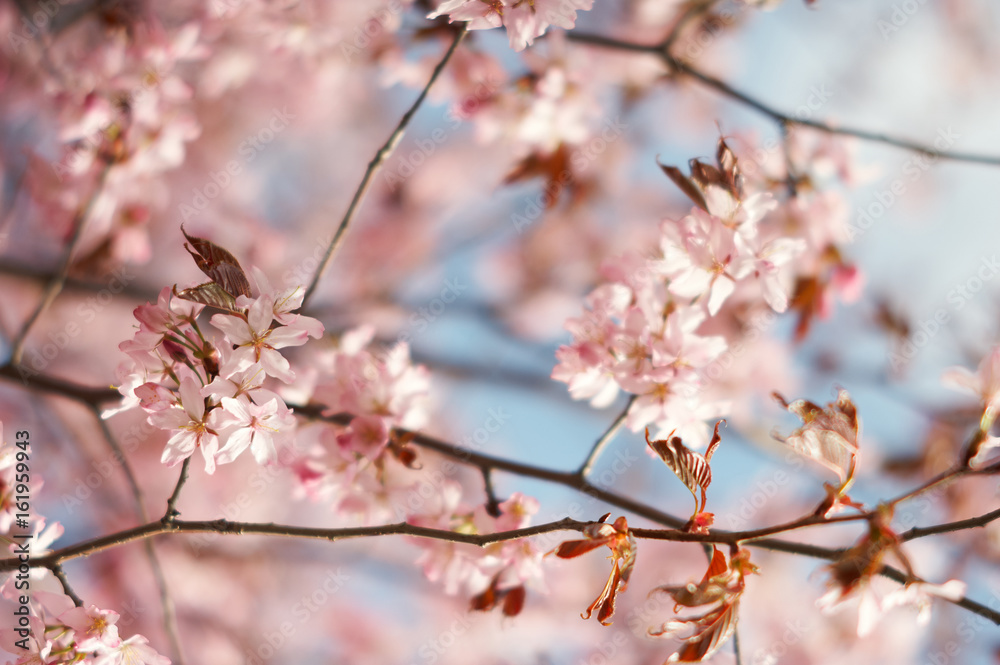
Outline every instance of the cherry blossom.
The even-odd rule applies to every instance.
[[[187,377],[180,383],[178,399],[173,406],[153,412],[149,417],[150,424],[173,432],[162,454],[161,461],[169,466],[174,466],[192,455],[199,448],[204,458],[206,472],[213,474],[219,449],[219,428],[217,410],[206,411],[205,400],[201,394],[201,388],[193,377]]]
[[[505,25],[512,49],[520,51],[533,43],[534,39],[543,35],[550,26],[568,29],[574,28],[577,10],[590,10],[594,4],[592,0],[448,0],[438,6],[437,10],[427,16],[431,19],[448,14],[450,22],[466,21],[470,30],[489,29]]]
[[[260,405],[255,404],[244,398],[223,397],[216,422],[223,444],[216,454],[216,461],[221,464],[230,463],[249,447],[256,461],[260,464],[274,463],[277,459],[277,445],[290,435],[294,422],[288,409],[277,398]]]

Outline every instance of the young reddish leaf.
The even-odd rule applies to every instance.
[[[608,579],[604,588],[598,597],[586,610],[586,612],[581,614],[582,618],[589,619],[595,609],[598,609],[597,619],[603,626],[611,625],[611,622],[606,620],[613,616],[615,609],[616,596],[621,579],[621,573],[617,559],[613,565],[612,572]]]
[[[744,578],[746,574],[756,572],[756,567],[750,563],[748,550],[737,550],[726,563],[725,556],[713,546],[713,555],[705,575],[699,584],[690,583],[681,587],[661,587],[655,590],[669,592],[677,604],[674,609],[675,613],[682,607],[698,607],[711,606],[707,611],[699,615],[680,618],[664,623],[659,630],[649,629],[649,635],[656,637],[672,637],[682,639],[685,643],[679,650],[670,656],[666,662],[700,662],[713,656],[734,631],[738,617],[739,602],[745,587]]]
[[[817,462],[837,474],[841,484],[837,493],[843,493],[853,480],[859,448],[860,426],[856,408],[846,390],[839,389],[837,401],[823,408],[807,400],[801,399],[789,403],[778,393],[772,394],[782,406],[802,419],[803,425],[786,438],[774,434],[776,439],[785,443],[801,454]]]
[[[554,552],[557,557],[562,558],[575,558],[600,547],[608,543],[602,540],[575,540],[561,543]]]
[[[741,199],[743,191],[742,175],[737,163],[737,159],[735,155],[726,143],[724,139],[720,138],[717,148],[716,159],[719,166],[725,176],[730,193],[737,199]]]
[[[502,611],[505,616],[512,617],[517,615],[522,611],[526,596],[526,591],[523,585],[508,590],[504,599]]]
[[[708,207],[703,195],[694,182],[683,174],[677,167],[664,165],[658,162],[658,164],[665,173],[681,190],[693,203],[703,210],[708,211]]]
[[[240,311],[236,304],[236,298],[214,282],[208,282],[203,284],[177,292],[175,285],[173,293],[176,297],[219,309],[233,312]]]
[[[710,460],[721,440],[719,433],[719,426],[723,421],[718,421],[715,426],[713,437],[704,456],[687,448],[678,437],[671,437],[666,440],[650,441],[647,427],[646,434],[646,440],[651,449],[655,451],[691,492],[695,499],[695,514],[703,512],[707,500],[706,491],[711,482]]]
[[[251,295],[249,282],[244,271],[237,260],[231,253],[219,246],[205,239],[191,236],[182,227],[182,232],[191,245],[185,243],[185,247],[194,259],[199,269],[224,291],[235,298],[241,295],[249,297]]]
[[[516,616],[523,608],[526,596],[526,591],[523,585],[505,589],[498,589],[500,577],[499,573],[493,579],[487,589],[472,598],[470,602],[470,611],[490,611],[500,605],[504,615],[510,617]]]
[[[726,641],[731,637],[737,625],[739,602],[736,600],[730,604],[725,604],[701,616],[687,620],[697,624],[697,630],[692,636],[686,639],[683,647],[668,658],[667,662],[701,662],[713,656]]]
[[[605,522],[609,514],[602,517],[600,522],[589,525],[583,531],[587,539],[564,542],[551,552],[562,558],[570,558],[578,556],[606,544],[612,551],[613,567],[605,586],[601,593],[581,616],[586,620],[597,610],[597,618],[604,625],[610,625],[610,619],[614,613],[617,593],[625,591],[636,560],[636,542],[630,531],[625,517],[621,516],[612,525]]]

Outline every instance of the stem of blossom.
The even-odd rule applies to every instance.
[[[173,491],[168,499],[166,509],[161,521],[168,523],[174,521],[175,517],[180,514],[176,509],[176,503],[179,498],[180,492],[187,480],[189,475],[189,471],[190,457],[186,457],[183,461],[178,479]]]
[[[501,512],[499,506],[499,502],[496,496],[492,481],[492,470],[484,467],[481,471],[484,482],[484,490],[487,497],[486,508],[488,513],[495,518],[500,516]]]
[[[650,45],[637,44],[594,34],[570,31],[566,37],[573,41],[614,49],[659,55],[672,70],[686,75],[705,86],[718,92],[770,118],[780,124],[805,126],[829,134],[851,136],[868,141],[888,145],[939,159],[1000,166],[1000,157],[965,152],[941,151],[922,143],[862,129],[834,126],[821,121],[794,117],[780,111],[685,62],[665,51],[662,44]]]
[[[49,569],[58,580],[62,587],[64,592],[73,602],[77,607],[81,607],[84,605],[83,601],[73,590],[62,568],[59,564],[55,564],[49,567]]]
[[[786,170],[786,185],[789,196],[793,198],[798,195],[798,176],[791,156],[789,140],[790,136],[789,127],[787,123],[781,123],[780,127],[782,139],[783,156]]]
[[[627,417],[628,413],[638,396],[633,394],[629,398],[623,410],[601,436],[597,439],[588,455],[581,466],[577,471],[577,475],[582,479],[586,478],[600,455],[621,428]]]
[[[920,486],[886,502],[889,506],[894,507],[899,503],[914,497],[939,485],[947,483],[969,473],[969,469],[962,467],[956,467],[938,475]]]
[[[21,329],[12,341],[12,349],[9,361],[11,365],[19,365],[22,357],[26,340],[30,330],[44,312],[49,308],[61,291],[66,282],[71,264],[72,255],[81,236],[94,205],[103,190],[106,179],[111,167],[112,162],[106,162],[99,175],[94,189],[85,205],[78,209],[72,223],[72,234],[64,249],[59,266],[53,278],[48,284],[36,308],[24,323]]]
[[[413,104],[403,116],[385,143],[377,152],[369,164],[357,189],[305,293],[300,309],[304,312],[321,278],[327,269],[334,254],[341,243],[345,233],[368,189],[376,172],[384,161],[393,151],[403,136],[410,121],[422,104],[432,86],[444,69],[467,32],[466,23],[457,29],[451,45],[433,71],[427,83]]]

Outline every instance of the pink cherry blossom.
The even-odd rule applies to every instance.
[[[947,386],[959,391],[979,397],[984,408],[983,419],[986,431],[995,419],[1000,408],[1000,347],[995,347],[980,362],[977,372],[973,372],[963,367],[953,367],[946,370],[942,376],[942,382]]]
[[[244,397],[238,399],[223,397],[221,401],[222,407],[217,423],[224,445],[218,450],[216,461],[221,464],[230,463],[249,447],[256,461],[261,465],[273,463],[278,459],[276,445],[292,434],[294,422],[286,406],[277,399],[273,399],[262,405],[254,404]]]
[[[119,618],[119,614],[110,610],[102,610],[93,605],[87,607],[76,607],[59,615],[59,621],[76,631],[77,643],[76,647],[79,652],[92,652],[117,647],[121,642],[116,624]]]
[[[200,449],[204,458],[206,473],[214,473],[219,442],[215,411],[206,412],[205,401],[201,394],[201,389],[194,377],[187,377],[181,383],[179,389],[179,398],[173,407],[153,412],[149,417],[149,422],[155,426],[173,432],[167,443],[160,461],[170,466],[174,466],[192,455],[196,449]]]
[[[288,383],[295,379],[287,359],[282,356],[278,349],[305,344],[314,326],[298,325],[271,327],[274,313],[274,304],[270,297],[262,296],[252,304],[245,317],[227,314],[215,314],[211,319],[212,325],[225,333],[228,341],[237,347],[220,372],[226,378],[259,362],[267,374]]]

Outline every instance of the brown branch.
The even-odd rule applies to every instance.
[[[77,607],[81,607],[84,605],[83,601],[73,590],[62,568],[59,564],[54,564],[48,568],[61,584],[64,592],[73,602]]]
[[[175,520],[166,524],[159,520],[56,550],[44,556],[31,559],[31,566],[50,568],[68,560],[90,555],[115,547],[169,533],[214,533],[224,535],[266,535],[335,541],[364,537],[402,535],[467,544],[483,547],[494,543],[514,540],[557,531],[581,531],[591,523],[566,518],[557,521],[520,529],[489,534],[472,534],[424,527],[403,522],[376,526],[337,528],[316,528],[262,523],[236,522],[223,519],[211,521],[193,521]],[[21,562],[17,557],[0,559],[0,573],[17,569]]]
[[[905,532],[900,535],[901,541],[907,541],[928,536],[959,531],[974,528],[984,527],[994,521],[1000,519],[1000,509],[975,517],[926,527],[914,527]]]
[[[413,104],[403,116],[385,143],[377,152],[369,164],[357,189],[305,293],[301,307],[305,309],[315,291],[321,278],[327,269],[368,189],[377,170],[393,151],[402,138],[410,121],[422,104],[434,83],[441,74],[467,32],[465,24],[456,30],[454,39],[443,57],[433,71],[427,83]]]
[[[829,134],[851,136],[872,142],[884,144],[940,159],[1000,166],[1000,157],[973,153],[941,150],[926,144],[874,131],[833,125],[827,122],[805,118],[798,118],[783,112],[678,58],[669,53],[663,44],[643,45],[594,34],[570,31],[567,35],[570,40],[606,48],[658,55],[674,71],[686,75],[697,82],[766,116],[781,125],[808,127]]]
[[[173,491],[168,499],[166,509],[162,520],[166,522],[173,521],[176,516],[180,514],[176,509],[176,505],[182,488],[188,479],[189,473],[190,457],[186,457],[183,461],[178,479]]]
[[[60,262],[54,277],[48,284],[36,308],[24,323],[21,329],[13,339],[11,345],[10,364],[15,365],[20,364],[26,341],[31,329],[44,312],[50,307],[61,291],[67,279],[74,251],[82,234],[94,205],[103,188],[112,163],[108,161],[102,168],[93,192],[85,204],[76,212],[72,224],[72,234],[64,249]]]
[[[122,395],[117,390],[109,388],[98,388],[79,384],[42,374],[24,365],[12,364],[5,364],[0,367],[0,378],[13,382],[18,382],[32,390],[56,394],[88,404],[95,405],[121,399]]]

